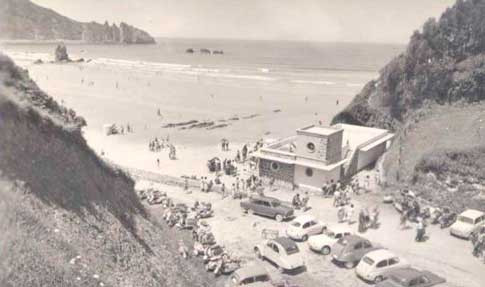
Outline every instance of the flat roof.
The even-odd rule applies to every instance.
[[[483,215],[484,215],[484,213],[480,211],[472,209],[468,209],[460,214],[460,216],[462,216],[470,218],[475,219]]]
[[[337,124],[331,127],[340,128],[344,130],[343,134],[342,145],[345,146],[349,142],[350,149],[355,150],[359,146],[366,143],[371,143],[373,139],[379,138],[385,135],[389,134],[388,130],[376,128],[355,125],[343,124]]]
[[[297,134],[307,133],[309,134],[321,136],[328,136],[332,134],[336,133],[342,130],[342,128],[331,126],[330,127],[322,126],[311,125],[297,130]]]

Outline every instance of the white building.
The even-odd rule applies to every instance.
[[[321,188],[325,182],[336,181],[354,174],[360,170],[373,163],[388,149],[394,136],[386,130],[346,124],[337,124],[329,127],[317,126],[310,126],[297,130],[295,136],[280,140],[262,148],[252,155],[259,160],[259,175],[288,183],[311,188]]]

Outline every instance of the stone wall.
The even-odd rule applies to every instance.
[[[266,177],[273,178],[276,180],[292,183],[294,182],[294,165],[277,162],[272,161],[264,159],[260,159],[259,168],[259,175],[262,177]],[[273,163],[277,163],[278,167],[277,169],[273,169],[272,166]]]

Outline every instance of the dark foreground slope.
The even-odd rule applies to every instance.
[[[456,190],[472,184],[470,189],[477,193],[477,174],[485,174],[485,166],[475,164],[472,170],[460,159],[480,159],[481,147],[485,145],[485,104],[485,0],[458,0],[455,5],[444,12],[438,21],[431,19],[426,22],[421,31],[413,34],[405,52],[398,56],[382,69],[378,79],[370,82],[365,87],[345,109],[334,118],[333,122],[344,122],[393,129],[397,134],[396,141],[384,163],[389,181],[429,186],[434,186],[428,190]],[[451,202],[461,195],[460,191],[451,196]],[[436,162],[441,162],[440,167],[436,166]]]
[[[132,180],[123,173],[108,166],[89,149],[81,134],[80,128],[85,122],[72,111],[66,110],[41,91],[29,78],[27,72],[19,69],[6,56],[0,55],[0,229],[0,286],[190,286],[213,286],[204,274],[198,274],[199,268],[177,258],[176,249],[176,237],[171,231],[153,224],[135,195]]]
[[[65,40],[78,41],[86,43],[108,43],[131,44],[150,44],[155,43],[154,38],[144,31],[122,22],[118,27],[116,24],[110,25],[107,23],[101,24],[94,22],[84,23],[73,20],[59,14],[52,10],[37,5],[28,0],[0,0],[0,39],[17,40],[49,41],[50,40]]]

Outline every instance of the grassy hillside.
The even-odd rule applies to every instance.
[[[395,143],[386,157],[384,163],[385,171],[390,184],[407,185],[414,189],[423,189],[429,198],[444,201],[461,201],[460,209],[467,205],[474,205],[476,198],[465,196],[455,188],[467,187],[476,194],[480,186],[465,184],[471,180],[475,181],[481,178],[478,174],[485,174],[485,166],[472,162],[480,160],[477,153],[485,146],[483,131],[485,131],[484,103],[485,97],[485,11],[485,0],[458,0],[455,5],[444,12],[438,21],[431,19],[426,22],[421,31],[416,31],[412,36],[405,52],[394,59],[381,70],[379,78],[367,84],[364,88],[346,108],[333,119],[333,123],[342,122],[386,128],[395,131],[397,135]],[[450,175],[458,185],[449,186]],[[442,198],[440,191],[447,199]],[[462,202],[465,197],[468,203]],[[467,163],[461,160],[467,158]]]
[[[83,120],[59,105],[39,89],[29,78],[27,72],[17,68],[6,56],[0,56],[0,226],[3,231],[0,236],[0,286],[100,286],[100,282],[107,286],[212,286],[211,280],[199,273],[200,267],[179,259],[176,253],[177,235],[168,229],[153,224],[135,195],[132,180],[123,173],[108,166],[91,151],[82,137],[80,127],[84,124]]]

